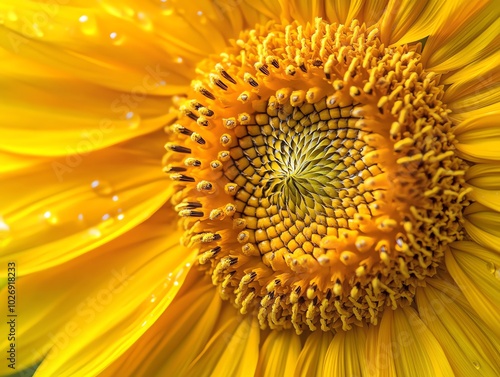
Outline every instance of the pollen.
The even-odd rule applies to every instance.
[[[313,24],[268,24],[243,33],[226,51],[199,64],[190,97],[182,100],[175,123],[166,129],[169,136],[164,170],[173,179],[176,191],[172,199],[185,233],[181,243],[199,251],[198,266],[208,274],[224,300],[230,301],[243,315],[256,315],[262,328],[279,329],[294,328],[296,332],[323,330],[347,331],[354,326],[377,324],[383,311],[412,304],[416,289],[437,272],[448,244],[463,237],[462,209],[469,204],[464,178],[467,165],[456,155],[453,127],[442,99],[443,91],[439,75],[426,71],[420,62],[421,44],[387,47],[380,42],[378,29],[360,24],[355,20],[349,25],[329,24],[318,18]]]

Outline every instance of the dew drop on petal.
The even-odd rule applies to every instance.
[[[173,14],[174,12],[174,8],[170,0],[160,0],[159,3],[161,10],[162,15],[167,16],[169,16]]]
[[[141,116],[136,113],[130,111],[126,114],[125,119],[127,120],[129,129],[136,129],[140,126],[141,120]]]
[[[487,262],[486,266],[489,273],[494,274],[495,274],[496,270],[496,268],[495,264],[490,261],[491,262]]]
[[[113,190],[113,189],[110,183],[106,181],[96,180],[95,180],[91,182],[91,187],[96,194],[100,196],[108,196],[112,194]]]
[[[149,31],[153,29],[153,23],[151,19],[146,13],[142,12],[138,12],[136,16],[138,20],[139,25],[145,30]]]
[[[477,361],[473,361],[472,363],[474,367],[478,370],[482,367],[481,366],[479,362]]]
[[[56,225],[58,222],[58,218],[50,211],[46,211],[43,215],[43,216],[47,223],[51,224],[52,225]]]
[[[96,238],[96,239],[101,237],[102,235],[101,231],[97,228],[94,227],[89,229],[88,233],[91,238]]]
[[[114,31],[110,33],[109,36],[111,40],[114,45],[122,45],[124,41],[124,39],[123,35],[117,33],[117,32]]]
[[[151,297],[150,302],[153,303],[156,301],[156,296],[153,294]]]
[[[92,16],[85,15],[81,15],[79,19],[81,33],[87,36],[91,36],[96,35],[98,30],[97,25],[97,23],[94,17]]]
[[[119,198],[118,195],[114,195],[112,198],[113,201],[116,202],[120,199]]]
[[[2,216],[0,216],[0,246],[5,246],[9,241],[11,237],[11,231],[10,227],[4,220]]]

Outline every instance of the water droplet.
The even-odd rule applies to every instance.
[[[183,58],[179,56],[180,57],[178,57],[175,59],[176,63],[181,64],[183,63]]]
[[[84,217],[84,215],[80,213],[77,217],[79,221],[83,221]]]
[[[156,300],[156,296],[153,294],[151,297],[150,302],[154,303]]]
[[[147,321],[145,321],[140,325],[143,327],[147,325]]]
[[[110,183],[106,181],[95,180],[91,182],[91,187],[96,194],[100,196],[106,196],[110,195],[113,191],[113,189]]]
[[[112,198],[113,201],[116,202],[120,199],[119,198],[118,195],[114,195]]]
[[[123,35],[119,34],[118,33],[113,31],[113,32],[110,33],[109,36],[114,45],[119,45],[123,44],[124,40],[124,39]]]
[[[80,25],[80,30],[84,35],[89,36],[96,35],[98,30],[96,19],[92,16],[85,15],[81,15],[79,19]]]
[[[4,220],[2,216],[0,216],[0,246],[4,246],[8,243],[10,239],[11,231],[10,227]]]
[[[105,221],[109,219],[110,219],[110,215],[107,213],[102,216],[102,220]]]
[[[177,286],[179,285],[179,282],[178,281],[174,281],[174,285]]]
[[[472,363],[474,367],[478,370],[482,367],[481,366],[479,362],[477,361],[473,361]]]
[[[122,219],[123,221],[124,215],[125,214],[119,214],[117,217],[117,219],[121,221]]]
[[[48,223],[52,225],[54,225],[58,223],[58,217],[51,213],[51,211],[46,211],[43,215],[43,216],[47,222]]]
[[[143,12],[138,12],[136,16],[139,24],[142,28],[148,31],[152,30],[153,28],[153,24],[150,18]]]
[[[139,126],[141,122],[141,116],[136,113],[132,112],[128,112],[126,115],[126,118],[128,122],[128,127],[131,129],[137,129]]]
[[[93,238],[100,238],[102,235],[101,231],[97,228],[93,227],[95,228],[90,228],[88,232],[89,236]]]
[[[204,15],[203,14],[203,13],[200,9],[198,12],[197,10],[197,15],[200,16]]]
[[[496,268],[494,264],[491,262],[487,262],[486,266],[488,271],[488,272],[493,273],[495,273]]]

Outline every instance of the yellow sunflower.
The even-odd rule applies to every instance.
[[[0,270],[2,274],[1,375],[78,376],[497,376],[500,372],[500,51],[498,1],[389,1],[215,0],[211,1],[3,0],[0,4],[1,123]]]

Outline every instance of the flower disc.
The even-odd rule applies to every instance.
[[[185,230],[183,245],[199,249],[199,263],[211,276],[223,298],[231,300],[241,313],[257,314],[262,328],[306,330],[350,329],[353,325],[376,324],[383,310],[411,304],[417,286],[425,284],[425,279],[435,274],[448,244],[462,237],[462,208],[466,206],[464,180],[466,164],[456,156],[451,121],[441,99],[443,92],[438,75],[424,70],[420,63],[420,44],[388,47],[381,44],[377,27],[366,28],[355,20],[351,25],[331,25],[318,19],[314,25],[283,25],[271,23],[243,33],[230,49],[199,64],[190,99],[180,99],[178,121],[167,128],[171,140],[166,146],[165,169],[178,184],[178,192],[173,199]]]

